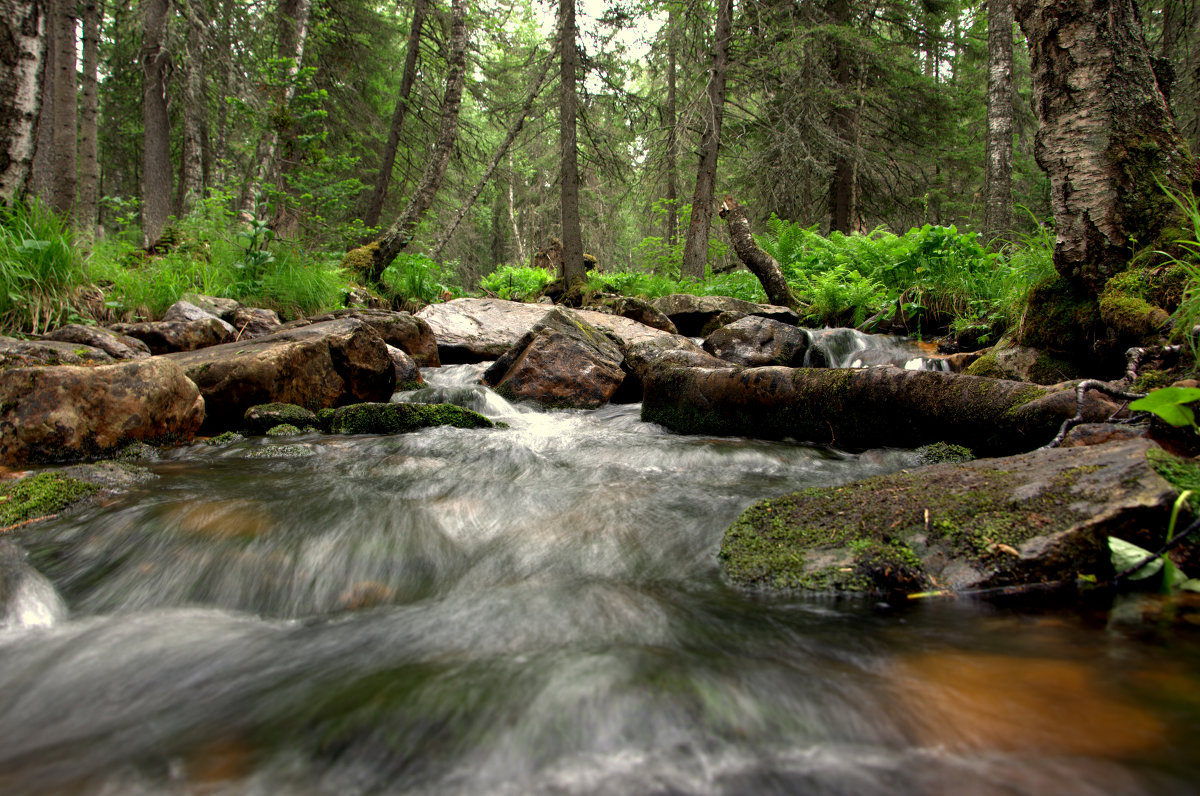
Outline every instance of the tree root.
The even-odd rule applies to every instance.
[[[1057,435],[1040,449],[1056,448],[1064,441],[1070,429],[1084,422],[1083,415],[1084,397],[1088,390],[1094,390],[1110,397],[1126,401],[1135,400],[1146,396],[1145,394],[1126,391],[1114,387],[1106,382],[1095,380],[1083,380],[1076,387],[1076,406],[1077,410],[1075,416],[1064,421]]]

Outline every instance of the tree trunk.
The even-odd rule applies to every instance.
[[[856,124],[851,54],[839,39],[834,42],[832,68],[835,81],[834,102],[831,119],[834,137],[833,172],[829,188],[830,230],[849,235],[853,226],[856,168],[854,155]],[[833,0],[829,8],[830,19],[835,25],[847,27],[851,20],[850,0]],[[927,55],[926,68],[932,68],[934,56],[931,51]]]
[[[9,44],[0,48],[0,204],[10,203],[22,197],[32,167],[41,95],[40,88],[46,51],[45,42],[46,20],[45,7],[41,0],[0,0],[0,40]]]
[[[986,136],[986,174],[984,231],[987,236],[994,239],[1005,235],[1012,230],[1012,214],[1013,100],[1013,0],[987,0],[988,26],[988,80]]]
[[[560,92],[560,168],[562,260],[562,270],[565,283],[569,290],[572,283],[582,281],[585,275],[579,205],[579,184],[577,140],[577,34],[575,14],[575,0],[560,0],[560,51],[561,55]]]
[[[677,103],[677,37],[678,17],[673,3],[669,8],[667,28],[668,61],[667,68],[667,93],[665,111],[665,122],[667,134],[666,155],[666,236],[668,248],[676,244],[678,233],[678,201],[677,126],[678,122]]]
[[[425,172],[405,210],[376,244],[372,244],[371,263],[368,276],[371,281],[378,282],[386,268],[409,243],[422,217],[432,204],[443,179],[456,140],[458,119],[465,79],[466,55],[468,37],[465,0],[452,0],[451,26],[448,61],[449,68],[438,135]]]
[[[53,42],[54,21],[53,0],[41,0],[38,4],[43,16],[43,40],[41,44],[43,51],[42,70],[38,84],[40,95],[35,137],[35,149],[32,162],[31,181],[33,191],[43,206],[49,206],[52,200],[53,180],[52,159],[54,147],[53,141],[54,93],[55,75],[54,64],[55,48]]]
[[[409,105],[409,99],[415,80],[423,22],[428,6],[428,0],[415,0],[410,31],[406,47],[406,59],[400,87],[389,129],[388,137],[381,158],[379,171],[363,222],[367,228],[377,227],[386,197],[399,144],[400,135]]]
[[[431,258],[438,260],[449,241],[465,216],[469,212],[507,153],[509,148],[523,128],[526,120],[549,72],[552,58],[548,57],[525,97],[523,104],[510,124],[505,136],[485,170],[466,200],[462,202],[451,221],[433,246]]]
[[[1134,0],[1016,0],[1016,11],[1030,48],[1034,87],[1034,102],[1041,125],[1036,138],[1035,157],[1050,178],[1052,207],[1058,232],[1054,260],[1058,273],[1099,293],[1108,279],[1128,266],[1134,246],[1166,246],[1161,234],[1178,218],[1178,209],[1162,188],[1177,192],[1189,189],[1196,178],[1195,167],[1155,78]]]
[[[224,184],[228,178],[229,171],[227,162],[228,150],[228,103],[225,98],[231,96],[233,77],[232,48],[233,36],[232,32],[235,9],[233,0],[221,0],[221,28],[218,36],[217,51],[220,55],[218,79],[218,89],[220,101],[217,105],[216,132],[216,140],[213,150],[213,159],[217,165],[217,174],[214,184]]]
[[[148,250],[158,243],[171,210],[172,181],[169,138],[170,128],[167,105],[166,80],[169,56],[164,47],[170,0],[144,0],[142,60],[144,82],[143,89],[143,122],[142,217],[143,246]]]
[[[52,148],[50,164],[52,182],[49,194],[49,207],[65,219],[73,219],[77,180],[77,90],[76,53],[76,13],[74,0],[52,0],[51,29],[50,46],[54,49],[53,82]]]
[[[103,14],[100,0],[83,0],[81,6],[82,28],[82,61],[79,144],[79,186],[76,219],[77,226],[86,238],[93,238],[98,220],[100,180],[100,166],[98,152],[98,78],[100,26]]]
[[[284,71],[279,77],[279,83],[273,91],[270,103],[272,118],[256,150],[256,163],[254,173],[242,197],[240,210],[243,218],[252,218],[259,198],[268,184],[277,184],[280,172],[278,153],[280,136],[288,131],[284,128],[289,124],[287,111],[295,93],[295,80],[301,69],[308,29],[308,19],[312,0],[279,0],[278,17],[277,60],[284,65]]]
[[[185,101],[183,111],[183,142],[181,172],[180,198],[177,215],[186,216],[203,199],[204,189],[203,136],[206,113],[204,98],[205,52],[205,6],[200,0],[184,0],[184,11],[187,23],[185,77]]]
[[[701,138],[699,163],[689,225],[681,267],[681,275],[704,279],[709,229],[714,201],[716,172],[719,152],[732,25],[732,0],[719,0],[707,101],[705,127]]]
[[[749,270],[758,278],[771,304],[794,308],[798,305],[791,292],[778,262],[769,254],[758,246],[754,240],[745,211],[732,197],[726,197],[719,211],[721,218],[725,219],[729,235],[736,253]]]

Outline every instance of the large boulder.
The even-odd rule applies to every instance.
[[[236,340],[242,340],[253,339],[267,335],[279,329],[281,322],[277,314],[272,310],[263,308],[245,307],[239,307],[223,319],[236,329]]]
[[[168,359],[180,365],[201,390],[208,405],[207,431],[239,428],[247,408],[268,403],[293,403],[313,410],[356,402],[388,400],[395,386],[395,369],[382,338],[364,323],[351,317],[282,330],[257,339],[168,355]]]
[[[143,342],[135,338],[117,333],[104,327],[70,324],[58,328],[43,336],[43,340],[78,344],[102,350],[114,360],[139,359],[151,356],[150,348]],[[75,364],[67,362],[63,364]]]
[[[720,326],[750,315],[765,317],[792,325],[798,325],[798,315],[792,310],[785,307],[761,304],[724,296],[695,296],[688,294],[673,294],[653,300],[652,305],[672,321],[680,334],[692,337],[705,336]]]
[[[352,308],[289,323],[283,328],[293,328],[338,319],[351,318],[359,320],[376,331],[385,343],[406,352],[421,367],[438,367],[442,364],[439,355],[439,343],[429,323],[407,312],[384,309]]]
[[[86,365],[112,362],[114,358],[101,349],[85,344],[45,340],[24,340],[0,336],[0,369],[6,368],[63,365]]]
[[[462,298],[443,303],[429,305],[416,313],[416,317],[428,323],[436,340],[441,362],[448,364],[471,363],[497,359],[506,352],[546,315],[547,306],[497,299],[480,299]]]
[[[587,300],[587,309],[628,318],[653,328],[673,334],[677,334],[678,330],[668,317],[642,298],[608,294],[602,294]]]
[[[127,323],[112,324],[109,328],[116,333],[132,337],[142,341],[154,355],[191,351],[230,342],[236,338],[236,331],[231,325],[217,317],[205,313],[194,319],[166,320],[151,322]]]
[[[178,364],[160,357],[92,367],[71,366],[16,368],[0,372],[0,461],[6,464],[65,461],[109,454],[132,442],[177,443],[191,440],[205,417],[205,403],[197,388]]]
[[[782,365],[795,366],[802,364],[810,339],[808,331],[778,321],[758,316],[747,316],[711,333],[705,340],[703,346],[704,350],[717,357],[735,364],[747,366]]]
[[[554,308],[483,374],[483,381],[496,389],[497,393],[511,400],[530,400],[552,408],[595,408],[609,402],[626,376],[622,368],[623,355],[618,345],[571,310]]]
[[[1026,451],[1051,441],[1063,421],[1075,415],[1075,392],[1070,382],[1050,389],[1030,384],[933,371],[911,371],[894,368],[826,369],[767,367],[749,369],[688,367],[665,364],[651,369],[644,377],[643,419],[682,433],[732,435],[826,443],[852,449],[883,446],[914,447],[941,441],[967,446],[980,455],[1001,455]],[[1095,423],[1119,411],[1114,403],[1092,391],[1085,393],[1084,419]]]
[[[1146,463],[1151,442],[1139,439],[1082,448],[1041,450],[1012,457],[931,466],[837,486],[807,489],[752,505],[726,532],[719,555],[729,579],[740,586],[761,589],[790,589],[912,593],[934,588],[965,590],[1052,583],[1074,584],[1080,574],[1104,581],[1113,575],[1106,539],[1110,534],[1146,547],[1158,546],[1177,492]]]

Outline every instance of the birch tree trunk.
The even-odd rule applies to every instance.
[[[184,0],[184,10],[187,26],[186,44],[185,83],[183,118],[182,178],[179,193],[178,216],[187,215],[204,197],[203,131],[206,109],[204,100],[205,52],[205,8],[201,0]]]
[[[699,163],[689,225],[681,267],[681,274],[703,280],[706,266],[709,227],[713,211],[716,173],[720,143],[732,27],[732,0],[719,0],[705,117],[705,127],[701,138]]]
[[[77,185],[77,88],[76,55],[76,14],[74,0],[52,0],[50,45],[54,51],[53,74],[53,100],[50,165],[51,183],[48,195],[50,208],[63,218],[73,219]]]
[[[98,77],[100,28],[103,12],[100,0],[84,0],[81,4],[82,38],[82,70],[80,84],[79,175],[78,198],[76,210],[76,224],[86,238],[93,237],[98,219],[100,180],[100,169],[98,147]]]
[[[421,32],[428,7],[428,0],[415,0],[409,37],[407,41],[405,64],[398,96],[389,128],[388,137],[381,158],[379,171],[363,222],[367,228],[377,227],[390,183],[402,128],[407,114],[412,87],[415,82],[417,61],[419,56]]]
[[[0,40],[11,42],[11,46],[0,47],[0,204],[13,202],[22,196],[32,167],[41,97],[40,87],[44,65],[46,20],[45,7],[42,0],[0,0]]]
[[[166,78],[169,56],[164,47],[170,0],[143,0],[143,31],[142,62],[144,83],[143,90],[143,125],[142,216],[143,248],[150,249],[158,243],[171,210],[172,179],[169,138],[170,131],[166,95]]]
[[[667,73],[667,93],[665,111],[665,122],[667,133],[666,158],[666,230],[667,246],[672,247],[676,244],[678,233],[678,150],[677,76],[678,18],[675,7],[672,3],[668,10],[667,35],[668,54]]]
[[[577,35],[575,9],[575,0],[560,0],[560,59],[561,63],[560,84],[560,211],[562,246],[562,270],[564,281],[568,289],[572,284],[583,280],[585,275],[579,205],[579,186],[577,132]]]
[[[464,86],[468,37],[465,0],[453,0],[452,5],[447,80],[438,135],[425,172],[403,213],[377,242],[366,247],[370,252],[370,263],[367,274],[370,281],[378,282],[386,268],[409,243],[422,217],[432,204],[443,179],[457,136],[458,119]]]
[[[997,238],[1011,231],[1012,225],[1013,89],[1013,0],[987,0],[988,26],[988,81],[986,135],[986,170],[984,231],[988,237]]]
[[[1051,204],[1058,232],[1053,262],[1059,274],[1099,294],[1108,279],[1128,266],[1135,245],[1166,246],[1159,238],[1178,218],[1178,209],[1162,188],[1178,192],[1191,188],[1198,174],[1155,76],[1134,0],[1017,0],[1015,10],[1030,47],[1034,87],[1034,103],[1041,125],[1036,137],[1035,156],[1051,182]]]

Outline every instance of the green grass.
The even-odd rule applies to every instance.
[[[86,263],[76,247],[68,226],[33,200],[27,204],[17,202],[10,207],[0,207],[0,328],[7,333],[16,332],[38,334],[73,319],[74,293],[88,282]]]

